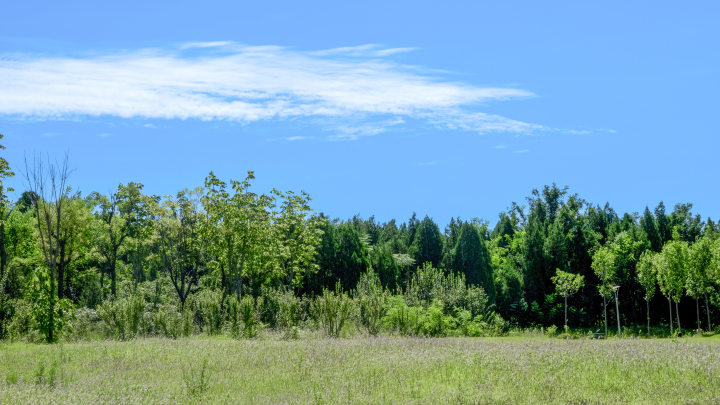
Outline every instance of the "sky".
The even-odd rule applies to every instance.
[[[596,205],[608,202],[618,213],[643,211],[646,206],[692,202],[696,213],[720,219],[717,159],[720,148],[717,125],[720,87],[720,2],[708,2],[443,1],[290,2],[184,1],[142,1],[106,2],[75,0],[71,2],[42,1],[0,2],[0,133],[4,134],[2,154],[18,174],[35,155],[56,159],[67,153],[74,170],[70,183],[85,194],[95,191],[108,193],[120,183],[141,182],[149,194],[165,195],[201,186],[210,170],[225,181],[244,179],[248,170],[255,171],[254,191],[287,190],[310,192],[314,209],[332,217],[373,216],[380,221],[429,215],[442,226],[452,218],[483,218],[492,222],[514,201],[522,204],[532,190],[554,182]],[[6,183],[21,192],[23,184],[18,176]]]

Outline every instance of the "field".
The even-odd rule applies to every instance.
[[[667,340],[569,340],[538,338],[399,338],[395,337],[339,339],[306,338],[287,342],[271,335],[257,340],[197,337],[174,340],[154,338],[126,342],[104,341],[69,343],[56,345],[6,344],[0,346],[0,397],[2,404],[101,403],[134,404],[210,403],[271,404],[367,404],[386,403],[531,404],[720,403],[720,347],[714,338]]]

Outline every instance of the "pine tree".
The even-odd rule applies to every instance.
[[[662,200],[654,210],[655,218],[660,239],[663,245],[668,241],[672,239],[672,228],[668,218],[665,212],[665,206]]]
[[[654,218],[648,207],[646,206],[643,216],[640,221],[641,226],[647,236],[647,238],[651,245],[651,249],[655,252],[660,252],[662,248],[662,241]]]
[[[433,267],[438,267],[441,262],[442,256],[443,243],[442,236],[437,225],[427,215],[418,226],[413,244],[415,252],[414,258],[417,264],[421,265],[427,262],[432,263]]]
[[[481,239],[476,229],[471,224],[463,223],[457,243],[453,251],[452,268],[455,272],[464,274],[468,284],[482,287],[485,291],[489,298],[490,302],[494,302],[495,296],[495,290],[493,273],[489,253],[485,241]]]

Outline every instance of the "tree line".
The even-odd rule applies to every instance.
[[[7,334],[13,317],[18,318],[20,302],[30,303],[34,327],[52,342],[76,308],[96,308],[134,293],[161,279],[171,288],[180,313],[188,305],[199,308],[196,298],[213,293],[225,313],[233,301],[237,313],[245,297],[258,298],[270,289],[321,304],[318,297],[348,293],[357,297],[360,310],[370,311],[371,294],[362,291],[381,291],[389,297],[401,297],[408,306],[425,295],[428,308],[441,294],[446,303],[441,312],[459,317],[462,309],[473,317],[493,311],[509,327],[568,325],[575,327],[599,327],[615,316],[625,325],[666,325],[677,330],[692,314],[698,329],[710,330],[717,317],[714,307],[720,306],[720,224],[692,213],[692,204],[677,204],[669,213],[663,202],[641,213],[618,214],[608,205],[594,205],[554,184],[533,191],[522,205],[513,202],[492,227],[487,220],[452,218],[442,230],[428,215],[421,219],[415,213],[404,223],[357,217],[342,221],[311,210],[309,194],[273,190],[265,195],[252,192],[253,171],[243,180],[223,181],[210,172],[202,186],[162,197],[144,194],[142,183],[119,184],[114,192],[81,194],[70,185],[72,171],[66,156],[62,161],[34,159],[18,169],[26,188],[14,202],[0,181],[0,334]],[[6,160],[0,157],[0,180],[15,176]],[[461,297],[447,298],[451,292],[476,298],[473,304]]]

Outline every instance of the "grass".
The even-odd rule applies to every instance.
[[[687,339],[567,340],[523,337],[499,338],[443,338],[433,339],[392,337],[339,339],[307,338],[285,342],[280,335],[267,334],[259,340],[196,337],[174,340],[154,338],[123,342],[107,341],[68,343],[60,345],[0,344],[0,403],[5,404],[99,403],[148,404],[197,403],[282,404],[380,404],[384,403],[421,404],[531,404],[720,403],[720,346],[717,339],[700,337]]]

